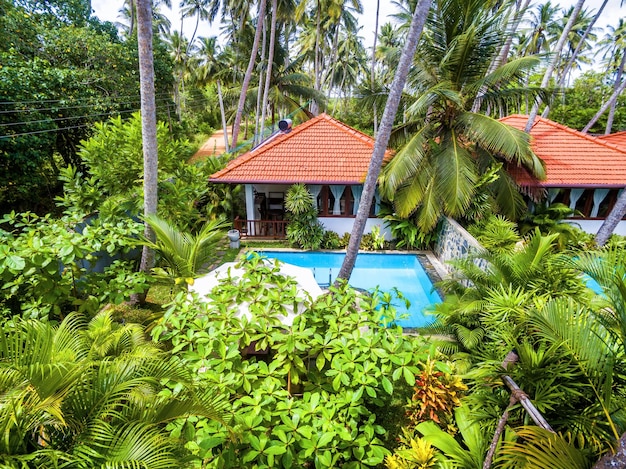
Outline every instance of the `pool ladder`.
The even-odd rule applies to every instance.
[[[313,273],[314,277],[316,280],[319,286],[323,288],[328,288],[332,282],[332,268],[329,268],[328,281],[328,283],[320,283],[317,279],[316,273],[316,269],[317,268],[313,267]]]

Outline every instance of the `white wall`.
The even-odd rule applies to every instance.
[[[326,217],[319,217],[318,219],[323,225],[325,230],[329,231],[333,231],[337,233],[341,236],[345,233],[351,233],[354,222],[354,218]],[[383,219],[373,218],[368,218],[365,228],[364,234],[370,233],[373,226],[377,225],[380,227],[380,231],[384,236],[387,241],[392,239],[391,231],[385,225]]]
[[[604,220],[599,219],[595,220],[589,220],[575,219],[573,220],[564,220],[568,223],[570,223],[580,228],[584,231],[591,234],[595,235],[598,231]],[[626,221],[625,220],[619,222],[618,226],[614,229],[614,234],[626,236]]]

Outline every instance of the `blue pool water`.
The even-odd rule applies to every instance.
[[[359,253],[349,283],[353,287],[371,291],[378,286],[382,292],[391,292],[396,287],[410,302],[410,308],[407,310],[403,300],[395,299],[393,303],[399,314],[408,313],[406,317],[396,322],[403,327],[420,327],[432,322],[433,316],[424,316],[423,311],[427,305],[441,302],[441,298],[434,289],[431,281],[416,255],[403,254]],[[335,281],[345,255],[344,253],[300,252],[264,251],[258,253],[269,258],[276,258],[283,262],[312,269],[319,284],[324,286]]]

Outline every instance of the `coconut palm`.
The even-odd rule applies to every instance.
[[[70,314],[57,326],[45,322],[20,320],[0,325],[0,445],[0,457],[3,467],[146,467],[157,468],[188,467],[178,442],[170,437],[164,425],[172,420],[192,415],[205,416],[223,421],[227,404],[211,392],[193,388],[190,375],[145,337],[140,327],[115,324],[108,313],[101,313],[88,324],[77,314]],[[180,385],[181,393],[162,393],[166,381]]]
[[[181,14],[181,18],[192,17],[196,18],[195,26],[187,47],[187,54],[189,54],[189,49],[193,43],[199,26],[200,20],[205,20],[212,22],[217,15],[219,8],[219,0],[182,0],[180,4],[181,8],[180,12]]]
[[[618,88],[621,82],[626,64],[626,21],[621,17],[616,27],[608,26],[608,30],[606,35],[598,44],[601,52],[603,61],[606,65],[607,73],[614,74],[614,91]],[[610,107],[607,123],[605,130],[605,134],[610,134],[612,130],[612,125],[616,108],[617,99]]]
[[[233,126],[232,143],[233,148],[237,147],[237,142],[246,99],[247,92],[249,87],[256,60],[260,42],[263,20],[265,16],[267,0],[259,0],[258,9],[256,30],[247,68],[242,82],[241,89]]]
[[[152,20],[152,9],[151,0],[136,0],[137,16],[137,29],[139,64],[140,80],[141,110],[143,155],[143,171],[144,215],[149,216],[156,213],[158,198],[157,190],[158,180],[158,154],[155,93],[154,65],[152,41],[153,37]],[[154,266],[154,253],[149,247],[143,246],[140,267],[141,272],[148,272]],[[149,225],[145,223],[144,236],[150,240],[154,239],[154,233]],[[134,297],[134,301],[144,301],[142,297]]]
[[[142,243],[160,254],[159,263],[163,266],[155,270],[156,275],[163,279],[173,280],[175,284],[185,287],[193,283],[195,279],[209,268],[212,261],[216,259],[216,246],[224,237],[225,222],[220,219],[209,221],[195,234],[180,231],[177,227],[155,215],[146,216],[146,222],[153,230],[156,236],[155,241],[145,239]]]
[[[363,188],[361,199],[351,234],[346,254],[338,275],[336,283],[349,279],[354,266],[376,188],[385,153],[387,149],[392,128],[409,72],[410,66],[431,5],[431,0],[419,0],[415,8],[403,50],[389,94],[374,147],[370,164]]]
[[[505,38],[506,28],[504,24],[506,10],[493,8],[492,3],[476,0],[439,0],[429,19],[428,28],[413,67],[412,86],[413,101],[406,111],[407,121],[396,129],[397,144],[408,134],[409,139],[381,174],[381,192],[391,202],[399,216],[408,216],[417,210],[418,225],[425,231],[432,230],[442,215],[459,216],[464,214],[476,193],[476,185],[482,173],[502,162],[525,167],[540,180],[545,176],[542,162],[532,152],[528,136],[480,112],[471,112],[480,93],[479,109],[503,112],[510,106],[527,96],[534,96],[539,92],[522,85],[525,74],[539,63],[536,57],[524,57],[512,60],[492,71],[490,67]],[[525,208],[525,203],[502,165],[496,180],[487,186],[493,195],[496,209],[514,220]]]

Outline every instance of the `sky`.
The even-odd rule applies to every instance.
[[[364,45],[368,47],[372,46],[375,26],[376,6],[376,0],[362,0],[364,13],[358,17],[359,23],[362,27],[361,35],[365,40]],[[114,22],[119,21],[118,12],[122,5],[124,0],[92,0],[92,8],[96,16],[102,20]],[[616,26],[620,17],[626,17],[626,1],[624,7],[620,7],[621,0],[609,0],[597,24],[602,27],[608,24]],[[380,25],[391,20],[388,16],[396,12],[396,7],[392,4],[392,0],[380,0]],[[205,22],[201,22],[198,35],[203,37],[220,36],[219,25],[210,26]],[[173,29],[178,29],[180,22],[177,10],[178,0],[172,0],[174,11],[171,11],[164,6],[162,11],[170,17]],[[183,26],[185,35],[188,37],[192,34],[195,23],[195,18],[187,18]],[[595,12],[602,5],[602,0],[585,0],[585,8]],[[553,4],[558,4],[565,7],[574,5],[577,0],[551,0]],[[532,3],[538,3],[536,0]]]

